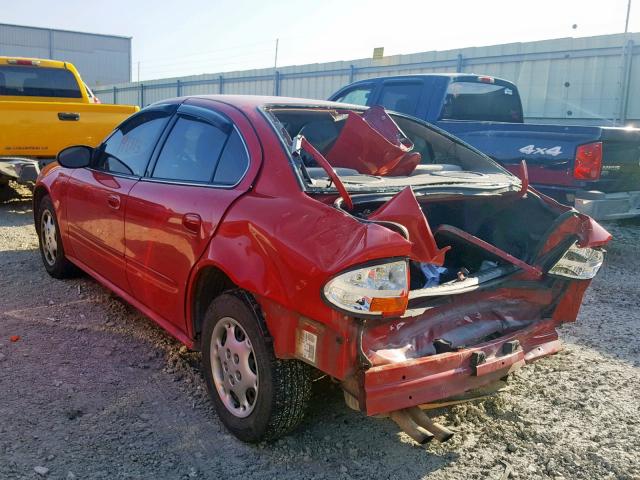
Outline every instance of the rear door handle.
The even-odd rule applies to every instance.
[[[108,194],[107,201],[108,205],[112,208],[116,210],[120,208],[121,202],[120,196],[113,194],[109,195]]]
[[[194,233],[199,233],[201,227],[202,221],[201,217],[197,214],[193,213],[186,213],[182,218],[182,223],[185,228],[186,229]]]
[[[79,113],[69,112],[58,112],[58,117],[60,121],[79,121],[80,119],[80,115]]]

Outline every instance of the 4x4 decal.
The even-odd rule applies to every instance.
[[[519,149],[520,152],[529,155],[535,155],[535,154],[556,156],[562,154],[561,146],[556,146],[548,148],[538,147],[534,145],[528,145]]]

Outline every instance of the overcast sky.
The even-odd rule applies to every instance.
[[[432,1],[424,0],[234,0],[230,1],[210,0],[113,0],[97,2],[82,0],[0,0],[0,22],[129,36],[133,37],[133,75],[136,80],[137,61],[141,66],[141,79],[219,72],[274,66],[275,38],[279,38],[278,66],[370,57],[374,47],[384,46],[386,55],[576,36],[587,36],[623,32],[628,0],[531,0],[527,1],[465,0]],[[629,30],[640,33],[640,0],[633,0]]]

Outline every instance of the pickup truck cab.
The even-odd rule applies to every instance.
[[[71,145],[81,144],[95,146],[117,125],[127,117],[140,109],[136,106],[101,104],[82,80],[75,67],[68,62],[40,59],[0,57],[0,189],[10,180],[26,183],[35,181],[41,164],[54,160],[59,151]]]
[[[368,79],[353,83],[332,94],[330,100],[359,105],[381,105],[387,109],[410,115],[431,123],[451,133],[485,153],[511,171],[516,172],[523,158],[527,162],[530,180],[535,188],[561,202],[574,206],[577,210],[601,221],[640,216],[640,129],[524,123],[522,105],[517,87],[509,81],[497,78],[472,74],[421,74]]]

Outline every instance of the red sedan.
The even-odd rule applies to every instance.
[[[283,436],[302,420],[314,375],[326,374],[340,382],[348,405],[369,415],[387,414],[418,442],[449,438],[452,432],[432,422],[417,406],[490,384],[523,364],[558,351],[557,325],[575,320],[585,290],[600,267],[610,235],[593,220],[528,188],[525,164],[518,178],[478,151],[426,123],[376,107],[368,109],[330,102],[247,96],[203,96],[167,100],[144,109],[121,124],[99,147],[71,146],[40,174],[34,193],[35,220],[44,266],[51,276],[62,279],[80,268],[144,313],[190,348],[200,350],[206,383],[220,418],[237,437],[251,442]]]

